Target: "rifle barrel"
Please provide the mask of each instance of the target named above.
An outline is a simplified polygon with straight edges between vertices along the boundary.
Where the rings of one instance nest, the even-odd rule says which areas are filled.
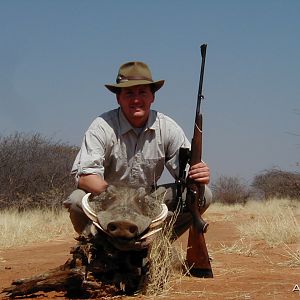
[[[201,48],[201,54],[202,58],[201,67],[200,77],[199,84],[198,92],[197,103],[196,114],[200,114],[200,108],[201,100],[205,98],[204,97],[202,94],[203,82],[204,72],[205,64],[206,54],[207,44],[202,44],[200,48]]]

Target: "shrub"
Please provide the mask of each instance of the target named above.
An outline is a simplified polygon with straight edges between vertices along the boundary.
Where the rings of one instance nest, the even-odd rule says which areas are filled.
[[[43,207],[49,207],[53,208],[60,207],[62,199],[74,188],[74,180],[70,175],[71,167],[78,149],[61,142],[55,142],[36,133],[31,135],[18,132],[6,137],[0,137],[0,178],[1,182],[0,199],[0,209],[13,207],[20,209]]]
[[[255,176],[252,185],[265,199],[274,198],[283,198],[287,197],[293,199],[300,199],[300,174],[291,172],[284,171],[277,169],[270,169],[265,171],[261,174]]]
[[[233,204],[240,203],[244,204],[248,199],[249,198],[251,193],[249,188],[246,184],[242,183],[241,179],[237,177],[224,176],[220,176],[212,185],[213,197],[215,202],[219,202],[229,204]]]

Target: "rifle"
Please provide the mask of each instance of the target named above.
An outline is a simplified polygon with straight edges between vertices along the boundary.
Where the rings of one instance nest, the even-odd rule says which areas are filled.
[[[205,185],[197,183],[193,180],[188,178],[186,181],[186,166],[189,162],[190,167],[202,161],[202,115],[200,109],[201,102],[204,98],[202,92],[204,72],[206,53],[206,49],[207,45],[203,44],[201,47],[201,54],[202,58],[199,84],[195,119],[194,130],[191,146],[191,151],[187,148],[179,148],[179,174],[177,182],[177,196],[182,202],[182,193],[185,187],[187,190],[185,204],[190,211],[193,217],[194,225],[198,232],[203,232],[204,234],[207,230],[208,224],[203,220],[199,211],[205,204],[204,192],[205,190]]]
[[[207,231],[208,224],[201,218],[201,208],[204,208],[205,204],[205,199],[204,194],[205,188],[205,184],[200,184],[189,178],[185,180],[186,174],[185,170],[187,162],[191,166],[201,162],[202,156],[202,115],[200,109],[201,102],[204,98],[202,94],[204,71],[207,45],[203,44],[201,47],[201,54],[202,58],[199,84],[195,119],[194,130],[191,146],[191,150],[184,148],[180,148],[179,153],[179,176],[177,182],[177,197],[182,201],[182,192],[186,187],[186,196],[185,205],[191,213],[193,218],[193,221],[189,231],[188,247],[187,252],[187,265],[191,268],[190,273],[195,276],[202,277],[213,277],[212,271],[206,246],[203,233]]]

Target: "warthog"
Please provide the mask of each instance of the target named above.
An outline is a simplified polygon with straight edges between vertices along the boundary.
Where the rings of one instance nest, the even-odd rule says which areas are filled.
[[[129,293],[134,292],[141,287],[146,277],[149,263],[147,258],[149,245],[150,245],[156,233],[161,230],[168,213],[168,207],[159,199],[147,194],[145,188],[131,189],[133,188],[117,188],[110,186],[106,192],[95,198],[90,200],[90,194],[86,194],[82,200],[82,208],[91,221],[84,232],[92,240],[92,244],[96,245],[96,251],[92,252],[98,257],[97,264],[106,267],[100,271],[102,277],[105,273],[106,278],[111,276],[115,285]]]

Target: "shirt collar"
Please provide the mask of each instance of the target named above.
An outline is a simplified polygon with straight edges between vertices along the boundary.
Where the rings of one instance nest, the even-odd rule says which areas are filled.
[[[122,111],[120,107],[118,110],[119,117],[120,131],[121,135],[125,134],[126,133],[129,131],[134,129],[134,128],[128,121]],[[159,126],[157,118],[157,112],[152,110],[151,109],[149,115],[145,128],[146,131],[148,129],[153,130],[157,129]]]
[[[132,125],[129,123],[122,111],[120,107],[118,110],[119,121],[120,127],[120,131],[121,135],[122,135],[133,129]]]

